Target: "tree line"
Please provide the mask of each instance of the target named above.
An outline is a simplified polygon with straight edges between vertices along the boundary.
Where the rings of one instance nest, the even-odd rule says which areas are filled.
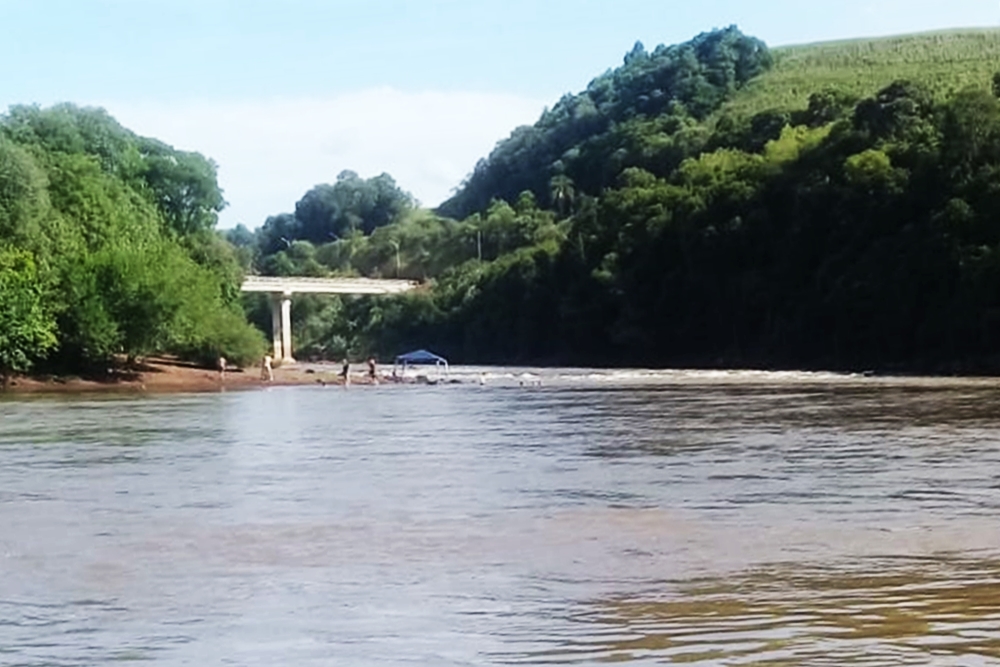
[[[437,211],[422,209],[388,174],[365,179],[350,170],[306,192],[291,212],[273,215],[260,228],[214,231],[215,215],[223,204],[210,160],[133,135],[100,111],[70,107],[12,109],[0,124],[0,313],[0,363],[10,370],[37,364],[103,363],[110,355],[166,350],[194,357],[258,353],[271,319],[265,296],[237,294],[241,273],[320,276],[357,275],[420,280],[424,288],[393,298],[300,296],[293,302],[296,348],[301,357],[390,356],[410,347],[430,347],[458,362],[796,367],[994,372],[1000,370],[1000,101],[1000,76],[960,90],[934,88],[934,81],[899,80],[867,95],[835,85],[810,90],[799,107],[731,104],[769,74],[776,59],[763,43],[730,27],[650,52],[636,44],[619,68],[603,73],[579,94],[566,96],[532,127],[518,128],[478,165],[464,185]]]

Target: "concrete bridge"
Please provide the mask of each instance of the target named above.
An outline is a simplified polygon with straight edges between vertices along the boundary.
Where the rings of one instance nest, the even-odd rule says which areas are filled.
[[[294,363],[291,339],[291,298],[294,293],[370,295],[395,294],[416,288],[418,284],[413,281],[381,279],[355,278],[330,278],[278,277],[248,276],[240,288],[245,292],[262,292],[271,294],[273,342],[274,358],[284,363]]]

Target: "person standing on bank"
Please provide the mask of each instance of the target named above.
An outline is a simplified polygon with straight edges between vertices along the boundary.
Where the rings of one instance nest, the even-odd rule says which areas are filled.
[[[261,368],[261,380],[270,382],[273,381],[273,358],[269,353],[264,355]]]
[[[349,359],[345,357],[342,364],[342,369],[340,375],[343,379],[345,388],[350,384],[350,379],[349,372],[350,364]]]
[[[368,373],[370,380],[372,384],[378,384],[377,375],[376,362],[374,357],[369,357],[367,362],[368,366]]]

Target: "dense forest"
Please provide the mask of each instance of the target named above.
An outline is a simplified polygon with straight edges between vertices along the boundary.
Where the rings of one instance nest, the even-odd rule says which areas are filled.
[[[5,378],[16,372],[53,370],[61,373],[105,371],[112,360],[134,358],[154,352],[170,352],[206,363],[221,354],[246,362],[256,358],[263,348],[263,336],[247,323],[238,297],[241,268],[233,248],[213,229],[224,202],[216,181],[215,165],[199,154],[178,151],[162,143],[134,135],[101,110],[80,108],[66,104],[43,110],[36,107],[13,107],[0,120],[0,374]]]
[[[297,296],[293,303],[297,357],[308,358],[394,354],[411,347],[429,347],[457,362],[782,367],[1000,373],[1000,31],[974,31],[775,49],[730,27],[675,46],[633,46],[620,66],[595,78],[584,91],[563,97],[532,126],[517,128],[478,164],[453,197],[435,211],[424,210],[387,174],[367,179],[349,171],[306,192],[291,212],[273,215],[260,228],[214,231],[215,214],[223,204],[210,161],[131,134],[101,112],[70,107],[12,109],[0,124],[0,340],[0,367],[21,370],[32,363],[76,364],[157,349],[202,358],[221,352],[249,359],[271,326],[266,297],[235,292],[241,274],[398,277],[420,280],[423,289],[392,298]]]

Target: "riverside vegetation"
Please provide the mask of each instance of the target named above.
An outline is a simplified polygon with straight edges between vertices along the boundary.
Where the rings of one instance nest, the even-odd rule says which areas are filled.
[[[423,209],[387,175],[365,179],[350,171],[305,193],[293,212],[272,216],[258,229],[212,230],[222,200],[210,161],[131,134],[98,110],[13,108],[0,127],[0,226],[5,243],[0,265],[0,317],[21,324],[0,330],[0,363],[17,370],[48,356],[50,365],[165,349],[188,355],[257,353],[262,336],[245,325],[240,306],[259,329],[269,330],[269,310],[263,297],[236,295],[240,270],[276,275],[361,275],[421,279],[428,289],[393,298],[296,297],[294,336],[300,356],[389,355],[407,346],[429,346],[457,361],[593,364],[776,366],[1000,372],[1000,31],[965,31],[774,49],[730,27],[700,35],[687,43],[648,50],[637,43],[620,66],[595,78],[584,91],[563,97],[532,126],[514,129],[435,212]]]
[[[132,357],[163,351],[208,362],[223,353],[242,363],[255,359],[263,348],[263,335],[246,322],[239,299],[240,268],[233,249],[212,230],[223,203],[213,164],[199,154],[177,151],[162,143],[134,135],[101,110],[85,109],[66,104],[43,110],[25,106],[11,108],[0,123],[0,373],[5,377],[33,369],[66,373],[103,371],[117,354]]]

